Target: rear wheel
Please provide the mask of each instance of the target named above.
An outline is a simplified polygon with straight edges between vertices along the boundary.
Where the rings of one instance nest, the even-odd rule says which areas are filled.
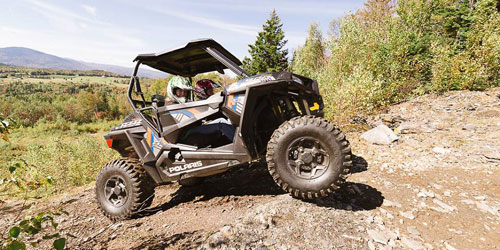
[[[266,160],[268,164],[269,171],[276,183],[284,190],[299,198],[308,199],[318,198],[327,196],[335,190],[339,189],[344,182],[352,166],[350,146],[343,133],[335,126],[323,118],[311,116],[296,117],[282,124],[273,134],[267,146]]]
[[[152,203],[154,196],[154,189],[155,185],[153,181],[147,174],[141,164],[137,159],[127,158],[115,160],[106,164],[100,172],[96,181],[96,196],[99,207],[107,217],[113,220],[117,220],[129,218],[142,209],[149,207]]]

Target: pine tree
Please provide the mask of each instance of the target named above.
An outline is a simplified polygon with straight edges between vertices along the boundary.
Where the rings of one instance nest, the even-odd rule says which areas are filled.
[[[243,61],[243,69],[247,71],[251,75],[267,72],[276,72],[286,70],[288,67],[288,58],[287,60],[288,50],[283,48],[287,42],[284,38],[285,36],[282,27],[281,21],[274,9],[271,13],[270,17],[263,26],[263,31],[259,32],[254,45],[249,45],[250,49],[248,50],[251,58],[245,57]]]

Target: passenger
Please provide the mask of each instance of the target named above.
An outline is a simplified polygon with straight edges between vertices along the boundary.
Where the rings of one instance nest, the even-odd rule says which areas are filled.
[[[198,100],[204,100],[214,94],[214,88],[218,88],[222,86],[209,79],[203,79],[198,81],[197,81],[194,88],[195,94]]]
[[[208,98],[212,95],[214,94],[214,89],[222,86],[209,79],[203,79],[196,82],[194,91],[196,96],[198,100],[204,100]],[[207,124],[222,123],[226,123],[230,125],[231,125],[230,121],[228,119],[224,118],[218,118],[207,123]],[[234,126],[232,129],[234,135]]]

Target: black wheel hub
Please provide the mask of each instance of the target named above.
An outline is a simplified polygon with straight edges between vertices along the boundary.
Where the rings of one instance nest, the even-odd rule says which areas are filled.
[[[108,202],[110,202],[113,206],[118,207],[122,206],[126,202],[128,197],[124,179],[122,177],[118,176],[111,176],[106,182],[105,188],[104,189],[104,193],[106,198]]]
[[[288,154],[287,162],[288,166],[296,176],[305,179],[314,179],[319,177],[325,173],[328,168],[329,162],[329,155],[320,141],[321,140],[311,137],[301,137],[294,140],[287,149],[287,156]]]

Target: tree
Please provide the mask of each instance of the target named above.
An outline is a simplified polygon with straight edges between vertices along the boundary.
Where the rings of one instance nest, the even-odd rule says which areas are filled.
[[[192,78],[193,86],[193,88],[195,83],[196,85],[196,82],[202,79],[208,79],[220,84],[222,81],[223,80],[220,74],[215,72],[208,72],[210,73],[200,74],[199,74]]]
[[[256,40],[254,44],[249,46],[249,50],[250,58],[245,57],[243,61],[243,69],[252,75],[260,73],[286,70],[288,67],[288,58],[287,60],[288,50],[283,48],[288,41],[283,38],[285,37],[280,19],[277,15],[275,9],[270,13],[270,17],[263,26],[263,31],[259,32]]]
[[[303,47],[299,47],[294,53],[294,56],[292,62],[292,72],[312,78],[316,78],[316,76],[319,72],[321,68],[325,65],[326,60],[325,55],[325,47],[321,31],[319,28],[317,23],[312,23],[309,30],[309,35]]]

